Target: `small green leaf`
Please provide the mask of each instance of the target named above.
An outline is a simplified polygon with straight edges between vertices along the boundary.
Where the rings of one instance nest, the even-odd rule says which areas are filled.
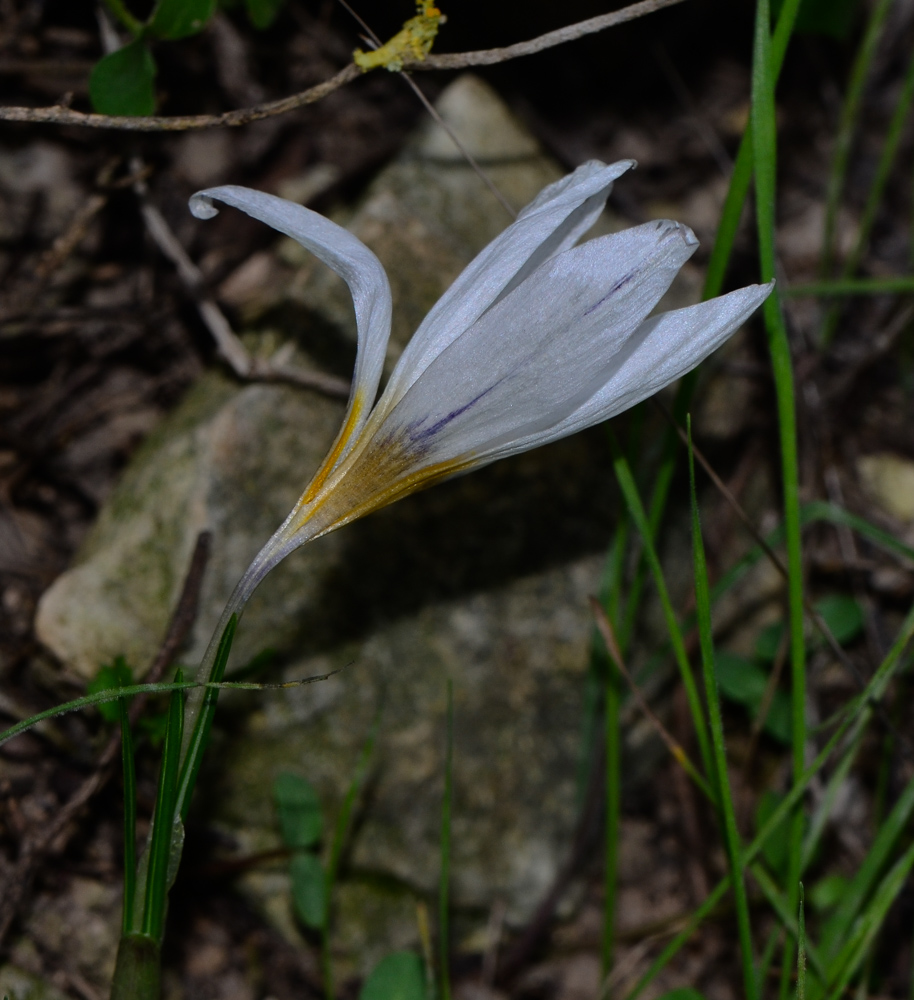
[[[160,0],[148,25],[149,32],[159,38],[175,40],[195,34],[202,30],[215,11],[215,0]]]
[[[246,5],[249,18],[252,24],[257,28],[261,30],[268,28],[275,18],[284,0],[246,0]]]
[[[290,868],[293,904],[297,917],[309,928],[320,929],[324,923],[326,904],[326,880],[324,870],[318,857],[311,852],[301,852],[293,856]]]
[[[774,694],[763,727],[764,731],[784,745],[790,746],[792,739],[791,697],[785,691],[777,690]],[[755,717],[761,706],[749,707]]]
[[[105,691],[112,690],[132,684],[132,670],[123,656],[117,656],[113,662],[102,666],[96,676],[87,684],[87,694],[92,695]],[[117,721],[120,717],[119,702],[113,701],[97,705],[98,709],[104,719],[109,722]]]
[[[274,784],[274,798],[276,803],[283,840],[288,847],[298,849],[311,847],[320,840],[322,833],[322,814],[319,798],[313,786],[306,780],[294,774],[284,773],[278,776]]]
[[[759,705],[766,689],[768,680],[765,671],[757,664],[736,654],[725,652],[718,652],[715,657],[715,671],[721,692],[727,698],[751,708]]]
[[[837,641],[843,645],[848,644],[860,635],[864,627],[864,614],[863,610],[856,600],[849,596],[840,594],[826,597],[816,602],[814,606]]]
[[[780,649],[785,632],[784,622],[775,622],[763,628],[759,634],[755,648],[755,655],[757,659],[769,662],[774,662]]]
[[[721,693],[727,698],[744,706],[754,718],[758,717],[769,681],[769,675],[759,664],[733,653],[719,652],[715,656],[715,669]],[[770,735],[781,742],[789,745],[791,741],[791,700],[789,695],[780,690],[775,690],[762,728]]]
[[[810,905],[816,910],[820,912],[832,910],[841,902],[848,890],[849,880],[840,874],[831,874],[820,879],[811,889],[808,895]]]
[[[156,68],[152,55],[144,43],[139,38],[120,49],[105,56],[94,66],[90,76],[89,85],[90,98],[95,112],[115,116],[140,116],[151,115],[155,109],[154,81]]]
[[[400,951],[388,955],[378,963],[363,985],[359,995],[359,1000],[425,1000],[426,992],[425,976],[422,960],[416,953],[409,951]]]

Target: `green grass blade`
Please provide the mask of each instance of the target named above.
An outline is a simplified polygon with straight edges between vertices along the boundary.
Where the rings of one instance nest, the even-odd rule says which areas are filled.
[[[759,962],[759,978],[762,983],[767,982],[770,970],[778,947],[781,946],[784,936],[783,927],[779,924],[771,929]]]
[[[719,692],[715,669],[708,575],[699,514],[694,469],[694,458],[691,448],[691,426],[689,421],[689,465],[696,608],[708,717],[714,756],[714,771],[720,816],[728,855],[742,958],[744,987],[747,1000],[759,1000],[760,994],[755,961],[749,907],[745,881],[742,845],[737,826],[735,808],[727,768],[726,749]]]
[[[862,730],[851,744],[830,776],[821,799],[812,816],[804,842],[801,869],[805,873],[821,841],[843,785],[847,778],[861,748],[864,734]]]
[[[901,542],[893,536],[860,517],[851,513],[836,505],[822,501],[814,501],[804,505],[802,509],[802,518],[804,525],[818,521],[827,521],[836,525],[846,525],[867,539],[890,553],[906,559],[914,560],[914,548]]]
[[[873,887],[888,861],[891,852],[907,826],[914,809],[914,777],[905,787],[889,814],[880,825],[878,833],[862,864],[843,895],[839,906],[824,928],[822,936],[822,945],[827,955],[833,957],[849,934]]]
[[[914,605],[912,605],[900,629],[893,647],[869,681],[864,691],[852,701],[857,714],[847,714],[804,773],[801,781],[794,784],[743,853],[743,865],[748,866],[756,860],[767,840],[795,808],[805,794],[809,784],[830,759],[835,751],[847,740],[853,742],[867,724],[872,714],[871,704],[881,699],[900,665],[906,648],[914,637]],[[635,1000],[688,941],[701,924],[714,910],[730,886],[730,878],[728,874],[717,884],[703,903],[695,910],[686,926],[661,953],[627,996],[625,1000]]]
[[[904,887],[914,864],[914,845],[911,845],[880,882],[867,909],[861,915],[855,927],[855,933],[834,962],[834,978],[828,997],[836,1000],[842,996],[853,978],[862,965],[889,910]]]
[[[727,268],[752,179],[754,163],[752,124],[751,119],[739,147],[708,267],[702,296],[705,300],[718,296],[722,292]],[[780,73],[801,0],[785,0],[781,8],[771,45],[771,73],[775,83]]]
[[[872,717],[874,704],[881,700],[891,680],[897,672],[906,648],[914,637],[914,606],[912,606],[903,622],[892,648],[869,680],[864,690],[850,702],[849,709],[823,748],[774,810],[745,851],[744,861],[747,865],[756,858],[767,838],[773,833],[800,801],[809,783],[840,745],[854,742]]]
[[[803,583],[799,502],[799,473],[796,418],[791,353],[778,291],[776,287],[763,306],[777,402],[787,555],[792,707],[792,754],[794,783],[799,781],[805,769],[806,725],[805,721],[806,689]],[[775,222],[777,149],[774,86],[771,57],[769,0],[757,0],[753,53],[751,117],[756,188],[756,206],[761,276],[763,281],[773,281],[776,271]],[[788,886],[792,912],[797,908],[803,833],[803,816],[798,807],[791,821]],[[785,1000],[789,983],[789,971],[793,964],[792,948],[789,941],[785,947],[780,996]]]
[[[844,276],[849,277],[858,267],[870,237],[898,151],[914,97],[914,57],[909,62],[901,92],[891,118],[882,151],[864,208],[855,245],[845,263]]]
[[[702,298],[706,300],[721,294],[742,213],[752,180],[753,164],[751,121],[741,141],[708,266]],[[675,468],[675,458],[678,446],[675,430],[667,429],[665,433],[664,454],[651,499],[649,520],[655,537],[664,513]],[[783,0],[771,46],[772,71],[775,78],[780,74],[801,0]],[[674,412],[680,424],[689,408],[697,378],[697,370],[688,374],[680,381],[674,406]],[[626,619],[620,630],[620,641],[624,649],[633,629],[643,573],[640,562],[633,589],[635,599],[630,602]]]
[[[848,281],[858,268],[868,243],[898,151],[914,95],[914,57],[909,63],[901,93],[892,116],[875,175],[868,194],[858,229],[857,239],[842,268],[842,279]],[[832,306],[823,319],[821,340],[826,344],[830,342],[837,327],[840,314],[838,306]],[[914,280],[908,279],[906,291],[914,290]]]
[[[124,885],[122,932],[124,936],[134,932],[133,920],[136,882],[136,830],[137,800],[136,777],[133,741],[126,699],[122,698],[117,701],[120,722],[122,749],[124,816],[124,847],[123,851]]]
[[[629,465],[613,436],[612,440],[614,470],[631,517],[641,537],[645,552],[661,602],[666,624],[674,654],[686,692],[703,766],[707,774],[714,773],[705,717],[700,697],[688,658],[682,633],[671,602],[659,557],[654,544],[648,519],[646,515]]]
[[[823,986],[827,980],[826,968],[816,948],[804,938],[804,930],[801,924],[787,908],[787,900],[765,868],[763,864],[756,862],[749,866],[752,875],[772,909],[778,917],[782,927],[797,941],[798,956],[801,948],[804,950],[804,970],[807,955],[812,969]]]
[[[726,196],[708,266],[702,296],[703,300],[711,299],[721,294],[744,207],[752,181],[753,163],[751,126],[744,133],[735,160],[729,188]]]
[[[193,729],[181,767],[180,780],[175,802],[177,813],[183,822],[186,817],[195,783],[201,766],[204,752],[207,745],[216,707],[219,692],[218,688],[210,688],[205,692],[200,709],[196,716]],[[223,632],[208,680],[217,684],[223,680],[238,621],[238,614],[232,614]]]
[[[176,691],[191,692],[200,689],[215,693],[225,690],[244,691],[282,690],[327,679],[339,671],[331,671],[330,673],[277,684],[227,681],[202,683],[193,681],[138,684],[108,689],[72,700],[36,714],[12,726],[0,733],[0,745],[33,728],[46,720],[106,703],[116,702],[122,698],[138,695],[170,694]]]
[[[118,688],[111,688],[78,698],[45,710],[17,723],[0,733],[0,745],[31,729],[46,720],[106,703],[117,702],[121,699],[143,694],[170,693],[178,689],[187,690],[195,686],[191,681],[180,684],[164,682],[162,683],[128,685]]]
[[[141,932],[161,944],[169,884],[169,873],[173,866],[172,851],[176,797],[179,773],[179,760],[183,731],[184,698],[182,692],[174,692],[170,698],[167,723],[153,824],[149,845],[149,865],[146,883]],[[178,680],[182,679],[179,670]]]
[[[622,695],[618,670],[612,657],[595,633],[594,638],[594,663],[599,667],[603,682],[603,713],[605,784],[604,881],[603,926],[601,944],[601,961],[604,978],[612,968],[614,950],[618,871],[618,846],[621,812],[621,742],[620,719]],[[608,562],[602,604],[616,631],[622,651],[627,647],[640,608],[643,585],[643,561],[640,557],[634,578],[629,586],[623,618],[622,595],[625,589],[625,570],[631,522],[627,511],[623,510],[615,528],[613,545]],[[639,454],[644,422],[644,406],[636,409],[631,426],[629,449],[632,454]]]
[[[604,658],[602,646],[598,646],[604,680],[605,819],[604,854],[604,914],[601,953],[604,978],[613,965],[618,872],[618,848],[621,813],[621,746],[620,719],[622,691],[618,670],[611,655]],[[608,585],[603,601],[609,620],[613,623],[620,650],[624,655],[634,632],[641,606],[648,564],[642,548],[633,576],[628,586],[624,614],[621,608],[630,520],[627,510],[623,510],[616,527]],[[675,455],[678,443],[674,435],[666,434],[663,445],[663,455],[654,486],[648,518],[650,537],[656,539],[663,518],[675,467]],[[630,454],[640,454],[644,406],[638,408],[632,425]]]
[[[451,822],[453,782],[453,735],[454,731],[453,692],[453,682],[449,677],[447,684],[445,769],[442,808],[440,844],[439,921],[439,956],[440,1000],[450,1000],[450,941],[449,920],[450,894]]]
[[[805,920],[805,903],[804,888],[801,882],[799,889],[798,936],[797,990],[796,992],[797,1000],[805,1000],[806,995],[807,955],[809,946],[806,935]]]
[[[822,522],[847,526],[869,541],[888,552],[903,559],[914,561],[914,549],[860,517],[851,513],[836,505],[823,501],[810,501],[800,508],[801,527]],[[712,591],[712,601],[716,601],[742,578],[765,554],[761,546],[755,546],[730,570],[723,575]],[[765,541],[769,548],[774,548],[783,543],[785,532],[783,524],[766,535]]]
[[[831,276],[834,264],[837,218],[847,172],[854,135],[860,111],[866,82],[877,46],[892,0],[878,0],[872,12],[860,46],[856,54],[839,122],[834,155],[826,190],[826,204],[820,272],[823,278]]]
[[[678,448],[678,441],[674,432],[670,431],[665,433],[661,462],[656,475],[648,509],[648,522],[652,539],[656,540],[663,520],[676,466],[676,455]],[[640,609],[648,567],[643,551],[639,558],[629,589],[629,594],[624,618],[619,624],[619,642],[624,653],[627,649],[633,635]]]

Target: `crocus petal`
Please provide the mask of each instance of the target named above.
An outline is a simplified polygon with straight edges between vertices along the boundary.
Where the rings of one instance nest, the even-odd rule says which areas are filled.
[[[698,244],[691,231],[675,222],[651,223],[588,242],[558,255],[481,317],[446,348],[394,406],[386,390],[365,432],[387,434],[396,426],[424,464],[434,464],[536,432],[562,420],[603,386],[617,366],[616,356],[665,291]]]
[[[631,159],[606,166],[598,161],[589,161],[563,179],[548,186],[521,212],[516,221],[486,247],[460,275],[429,313],[406,347],[386,387],[392,402],[401,397],[435,358],[458,336],[498,301],[507,295],[547,261],[575,244],[594,223],[602,211],[614,181],[635,164]]]
[[[522,452],[564,437],[620,414],[688,373],[725,342],[761,305],[774,287],[774,282],[763,285],[751,285],[711,300],[651,317],[640,325],[616,357],[617,366],[612,375],[597,392],[565,418],[548,428],[481,451],[478,456],[481,464]]]
[[[301,502],[288,530],[309,537],[332,529],[412,491],[483,463],[489,453],[518,439],[547,431],[591,398],[618,368],[617,357],[698,243],[687,227],[668,222],[651,223],[569,249],[538,269],[533,279],[520,285],[451,343],[425,370],[422,377],[393,405],[386,390],[354,448],[329,476],[320,493]]]
[[[226,185],[197,192],[190,200],[191,211],[198,219],[212,218],[218,211],[211,202],[217,200],[236,208],[292,238],[316,256],[346,281],[352,294],[358,329],[357,357],[346,417],[336,442],[312,483],[319,484],[346,453],[364,425],[376,396],[384,362],[391,323],[391,292],[386,274],[378,258],[354,235],[322,216],[300,205],[275,196],[240,186]]]
[[[329,456],[289,516],[257,557],[238,589],[246,595],[272,566],[302,543],[333,530],[407,494],[470,469],[566,436],[625,410],[686,373],[722,343],[765,299],[773,286],[751,286],[715,300],[646,319],[698,243],[690,229],[672,221],[651,223],[574,246],[602,209],[614,180],[634,163],[625,161],[608,167],[593,161],[543,192],[505,233],[482,252],[432,310],[405,350],[383,394],[369,415],[365,414],[378,385],[389,329],[391,292],[376,257],[349,233],[302,207],[245,188],[223,187],[200,192],[191,204],[200,218],[215,214],[210,199],[226,201],[298,240],[350,282],[359,322],[360,347],[349,416]]]

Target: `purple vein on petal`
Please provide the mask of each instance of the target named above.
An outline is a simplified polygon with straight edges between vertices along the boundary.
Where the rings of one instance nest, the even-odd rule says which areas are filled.
[[[599,308],[609,299],[626,285],[632,281],[638,272],[634,271],[628,274],[617,282],[613,287],[592,306],[581,315],[585,316],[590,315]]]
[[[422,430],[410,431],[410,439],[415,442],[420,442],[435,435],[452,421],[469,410],[477,403],[496,388],[504,379],[500,379],[492,385],[486,388],[471,400],[447,414],[429,427]]]

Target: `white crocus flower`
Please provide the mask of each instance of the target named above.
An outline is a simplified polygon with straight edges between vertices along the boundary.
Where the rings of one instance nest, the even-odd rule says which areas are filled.
[[[405,349],[380,398],[375,404],[390,330],[391,296],[386,274],[376,256],[352,234],[303,206],[244,187],[221,186],[193,195],[190,208],[199,219],[215,216],[214,200],[233,206],[298,241],[347,281],[353,297],[358,328],[358,353],[347,413],[337,439],[292,512],[251,565],[229,603],[224,620],[239,611],[265,574],[295,548],[416,490],[502,458],[555,440],[621,413],[690,371],[728,338],[762,304],[772,286],[750,286],[704,303],[648,317],[698,243],[690,228],[672,221],[653,222],[576,245],[601,213],[614,181],[635,164],[630,160],[608,165],[593,160],[546,189],[469,265],[430,312]]]

